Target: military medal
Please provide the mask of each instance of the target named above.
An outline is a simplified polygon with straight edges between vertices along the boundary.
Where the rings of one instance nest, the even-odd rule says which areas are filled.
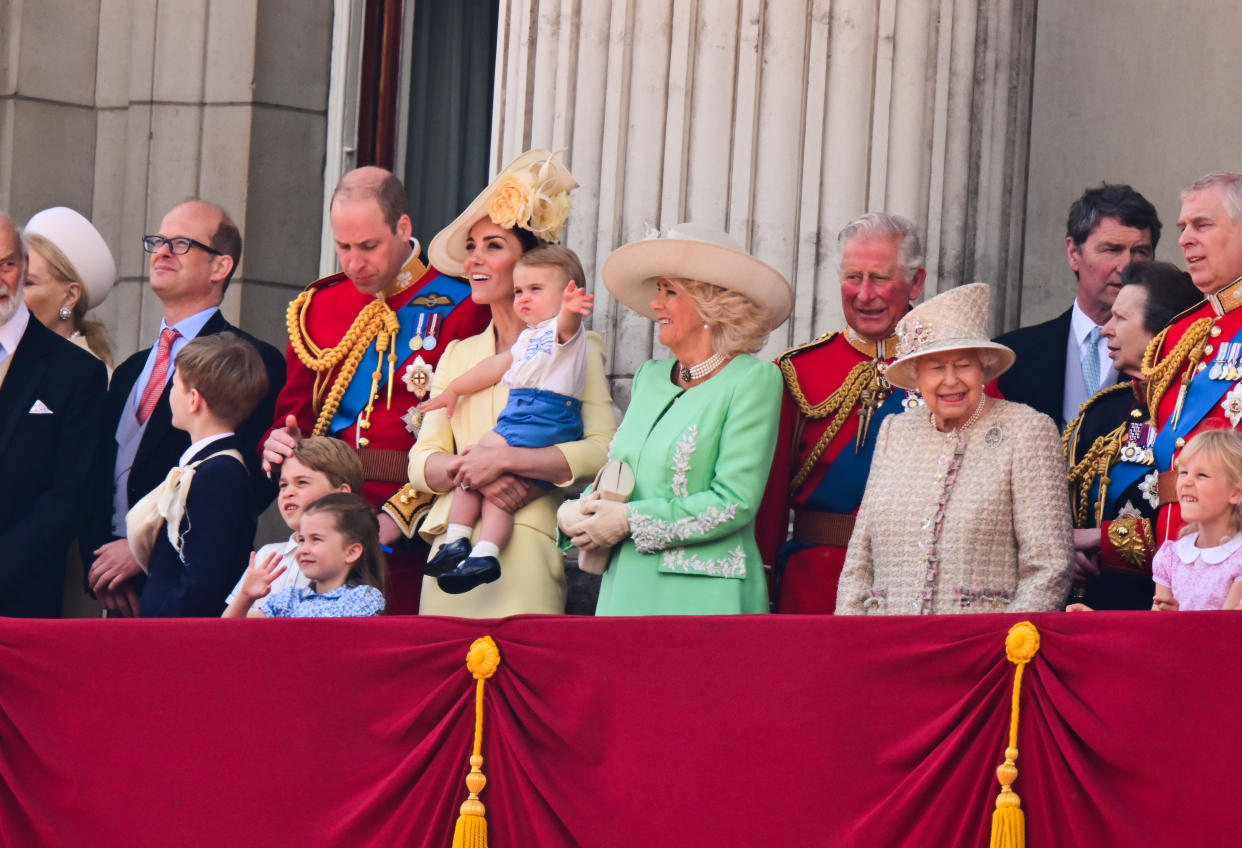
[[[427,334],[423,340],[423,348],[429,351],[435,349],[437,342],[437,338],[436,334],[440,319],[439,313],[431,313],[428,323],[428,329]]]
[[[422,349],[424,345],[422,334],[426,313],[420,313],[417,326],[414,334],[409,341],[409,346],[412,351],[418,351]]]
[[[1216,358],[1209,371],[1209,378],[1212,380],[1219,380],[1224,379],[1225,375],[1227,348],[1228,349],[1229,344],[1221,344],[1218,350]]]
[[[1128,426],[1127,435],[1120,451],[1120,457],[1122,461],[1138,464],[1149,465],[1154,465],[1154,454],[1152,448],[1155,436],[1155,430],[1150,424],[1131,422]]]
[[[1242,355],[1242,343],[1235,342],[1231,342],[1221,347],[1228,347],[1226,379],[1231,382],[1236,382],[1239,378],[1239,373],[1238,368],[1240,355]]]

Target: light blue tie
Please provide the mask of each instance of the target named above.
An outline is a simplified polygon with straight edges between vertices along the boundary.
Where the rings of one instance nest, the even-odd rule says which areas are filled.
[[[1092,396],[1099,390],[1100,376],[1100,364],[1098,343],[1102,333],[1098,326],[1093,326],[1088,337],[1088,346],[1082,358],[1082,374],[1088,398]]]

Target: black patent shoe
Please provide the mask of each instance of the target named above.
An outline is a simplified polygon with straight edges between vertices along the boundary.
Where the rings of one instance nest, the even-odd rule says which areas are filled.
[[[482,584],[493,582],[501,576],[501,569],[498,559],[492,556],[468,557],[454,569],[441,575],[437,579],[440,590],[450,594],[460,594],[465,593]]]
[[[438,577],[453,570],[468,557],[471,546],[468,539],[462,538],[443,545],[428,561],[423,569],[423,574],[430,577]]]

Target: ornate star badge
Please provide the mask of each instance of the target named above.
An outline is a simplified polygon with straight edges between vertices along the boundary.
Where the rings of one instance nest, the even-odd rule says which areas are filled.
[[[407,388],[420,400],[425,399],[429,392],[433,370],[419,354],[404,370],[403,380]]]
[[[1139,485],[1139,490],[1145,499],[1153,509],[1157,509],[1160,503],[1160,499],[1158,489],[1158,473],[1154,470],[1145,476]]]
[[[1234,385],[1232,389],[1227,393],[1224,399],[1221,403],[1221,406],[1234,428],[1238,427],[1240,421],[1242,421],[1242,383]]]
[[[1127,500],[1123,506],[1118,511],[1116,518],[1131,518],[1138,519],[1142,518],[1141,512],[1135,507],[1131,501]]]
[[[401,418],[404,423],[407,430],[417,438],[420,430],[423,419],[423,413],[419,411],[416,406],[411,406]]]

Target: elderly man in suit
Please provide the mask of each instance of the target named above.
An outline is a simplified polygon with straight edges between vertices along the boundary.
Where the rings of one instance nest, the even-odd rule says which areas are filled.
[[[137,600],[141,570],[125,539],[125,515],[133,504],[162,481],[190,444],[188,434],[173,427],[168,396],[178,352],[193,338],[229,330],[248,340],[261,354],[269,377],[269,393],[236,432],[255,486],[256,506],[261,510],[270,502],[275,491],[259,467],[257,445],[274,414],[276,396],[284,382],[284,360],[277,349],[235,328],[226,321],[218,309],[241,253],[241,237],[236,225],[222,209],[205,201],[193,200],[178,205],[165,215],[157,233],[143,237],[144,248],[149,255],[150,285],[164,308],[157,343],[131,356],[114,371],[103,412],[103,436],[95,467],[96,497],[82,541],[83,559],[89,566],[88,583],[106,608],[122,615],[138,615]]]
[[[104,363],[33,319],[23,301],[21,289],[26,267],[26,256],[18,230],[10,218],[0,212],[0,457],[0,616],[60,617],[66,551],[78,533],[89,465],[107,379]]]
[[[1080,405],[1101,388],[1113,384],[1118,377],[1108,355],[1107,339],[1101,338],[1101,329],[1110,318],[1112,305],[1120,288],[1120,273],[1133,261],[1152,261],[1162,228],[1155,207],[1129,185],[1106,184],[1087,190],[1069,209],[1065,243],[1069,267],[1077,279],[1077,295],[1070,309],[1050,321],[1006,333],[995,339],[1017,353],[1017,362],[996,384],[1003,398],[1024,403],[1053,418],[1060,430],[1078,415]]]

